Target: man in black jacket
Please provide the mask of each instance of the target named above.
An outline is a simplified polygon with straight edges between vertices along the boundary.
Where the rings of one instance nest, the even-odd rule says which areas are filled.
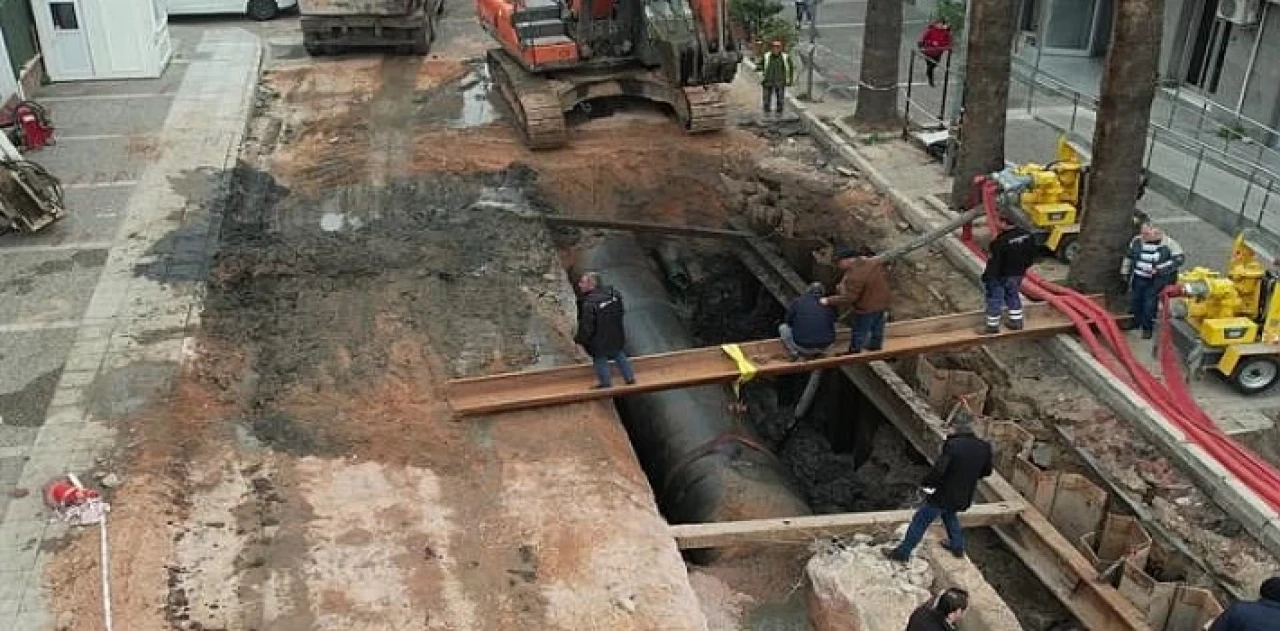
[[[955,631],[967,611],[969,604],[969,597],[967,591],[959,588],[950,588],[943,591],[935,598],[915,610],[910,617],[906,631]]]
[[[621,294],[611,287],[603,285],[599,273],[589,272],[582,275],[578,282],[578,288],[582,295],[578,303],[578,328],[574,340],[591,356],[598,381],[594,388],[608,388],[612,386],[609,363],[611,359],[616,364],[627,384],[635,384],[635,378],[632,367],[624,351],[625,337],[623,322],[625,311]]]
[[[990,253],[982,277],[985,292],[986,308],[986,321],[981,333],[994,334],[999,332],[1002,313],[1007,306],[1008,314],[1007,327],[1012,330],[1022,330],[1024,323],[1023,308],[1020,296],[1020,287],[1027,271],[1034,263],[1040,247],[1026,230],[997,215],[995,229],[1000,231],[989,247]]]
[[[792,362],[821,356],[834,341],[836,336],[835,326],[838,314],[835,308],[822,305],[821,300],[825,294],[825,287],[820,283],[811,283],[806,292],[789,305],[783,323],[779,325],[779,335],[784,346],[787,350]]]
[[[964,536],[957,514],[970,508],[979,481],[993,473],[992,446],[973,433],[972,422],[966,411],[961,409],[953,420],[951,435],[944,443],[940,455],[922,485],[927,496],[925,502],[916,511],[904,537],[897,547],[885,554],[892,560],[905,562],[922,539],[927,528],[941,516],[948,536],[947,548],[955,556],[964,557]]]
[[[1209,631],[1273,631],[1280,628],[1280,575],[1266,579],[1261,585],[1259,600],[1251,602],[1245,601],[1235,602],[1209,626]]]

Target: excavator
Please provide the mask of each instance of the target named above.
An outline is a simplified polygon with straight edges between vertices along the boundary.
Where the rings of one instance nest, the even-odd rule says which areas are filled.
[[[727,0],[477,0],[477,14],[482,26],[501,46],[487,51],[487,68],[525,144],[534,149],[554,149],[567,144],[566,114],[576,108],[589,113],[593,100],[622,96],[641,98],[671,106],[680,125],[691,134],[720,130],[727,124],[723,85],[732,82],[743,54],[728,24]]]

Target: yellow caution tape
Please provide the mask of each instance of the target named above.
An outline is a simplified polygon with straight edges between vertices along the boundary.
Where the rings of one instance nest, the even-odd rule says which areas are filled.
[[[758,370],[756,366],[746,355],[738,344],[725,344],[720,347],[736,364],[739,372],[739,379],[732,385],[736,396],[740,396],[740,387],[754,378]]]

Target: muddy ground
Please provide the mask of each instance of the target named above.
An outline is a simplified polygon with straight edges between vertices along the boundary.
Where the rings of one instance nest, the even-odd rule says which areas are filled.
[[[716,226],[738,213],[766,233],[808,241],[815,255],[799,267],[820,278],[831,244],[863,240],[874,247],[908,238],[889,204],[860,179],[844,174],[795,129],[758,134],[749,127],[693,139],[680,133],[662,112],[639,108],[577,127],[570,150],[528,153],[484,99],[488,85],[474,61],[485,40],[469,31],[448,39],[430,59],[366,57],[280,61],[266,73],[209,289],[196,352],[167,400],[117,420],[130,431],[117,460],[127,482],[115,495],[112,538],[118,629],[579,628],[583,619],[608,628],[695,628],[701,610],[732,625],[763,624],[794,614],[803,552],[786,549],[692,573],[692,588],[624,434],[603,403],[473,421],[453,419],[440,392],[446,379],[571,360],[572,296],[563,270],[572,257],[535,217],[542,212]],[[1224,579],[1246,586],[1270,561],[1143,441],[1098,405],[1036,344],[1010,344],[982,353],[957,354],[943,361],[982,371],[995,388],[990,414],[1021,421],[1070,460],[1053,427],[1064,427],[1136,492],[1150,492],[1158,515],[1207,557]],[[923,465],[886,432],[835,431],[839,415],[817,412],[790,433],[778,431],[795,383],[749,392],[759,432],[790,463],[819,511],[904,505]],[[977,308],[977,291],[935,253],[923,252],[895,270],[894,318],[903,319]],[[97,628],[96,539],[74,538],[57,556],[48,578],[55,608],[74,630]],[[977,534],[972,555],[1032,629],[1062,624],[1063,613],[1007,552]],[[714,303],[689,310],[694,327],[713,331]],[[832,388],[823,410],[858,404],[855,395]],[[758,323],[721,333],[751,336]],[[755,93],[736,95],[745,107],[754,107]],[[820,179],[812,190],[788,179]]]

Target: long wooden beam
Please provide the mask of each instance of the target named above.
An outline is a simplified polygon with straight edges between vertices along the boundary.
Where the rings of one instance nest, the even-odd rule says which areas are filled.
[[[638,383],[631,385],[616,384],[611,389],[593,389],[594,374],[589,364],[585,364],[453,380],[447,383],[447,400],[457,414],[470,415],[526,409],[739,380],[742,374],[737,364],[719,347],[700,348],[633,358]],[[803,362],[790,362],[779,340],[773,339],[739,344],[740,348],[756,369],[756,376],[770,377],[869,362],[898,356],[952,349],[1011,339],[1041,337],[1073,330],[1069,320],[1045,304],[1033,304],[1026,307],[1026,325],[1022,331],[1004,331],[991,336],[977,333],[985,318],[981,311],[890,323],[886,328],[886,338],[882,350],[854,355],[831,355]],[[842,331],[832,348],[840,351],[848,346],[848,331]]]
[[[669,528],[680,549],[710,548],[742,544],[779,543],[805,543],[819,538],[842,536],[859,533],[871,533],[894,529],[909,522],[915,513],[911,510],[835,514],[726,522],[673,525]],[[1005,501],[995,503],[977,504],[959,515],[961,525],[966,528],[985,527],[1015,522],[1026,505],[1023,501]]]
[[[543,219],[547,224],[561,226],[591,228],[689,236],[693,237],[738,239],[751,236],[751,233],[738,230],[671,224],[664,224],[619,220],[612,220],[556,215],[548,215]]]

